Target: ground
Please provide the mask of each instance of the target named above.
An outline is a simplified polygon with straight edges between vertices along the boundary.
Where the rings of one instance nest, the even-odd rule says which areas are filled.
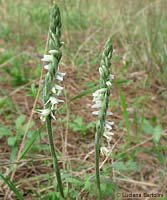
[[[109,110],[114,113],[110,120],[114,121],[114,135],[111,142],[112,152],[108,158],[101,156],[100,160],[101,170],[101,182],[104,200],[115,199],[166,199],[167,187],[166,171],[167,137],[166,115],[167,107],[166,103],[167,91],[166,73],[167,69],[167,56],[165,40],[166,36],[166,6],[165,1],[148,0],[134,1],[130,0],[120,1],[111,0],[85,1],[74,1],[68,3],[64,1],[57,1],[61,11],[63,27],[62,32],[62,39],[65,43],[62,48],[63,56],[59,67],[61,71],[67,73],[63,82],[64,91],[62,98],[66,102],[60,106],[56,116],[57,120],[53,122],[54,142],[60,165],[65,192],[69,199],[97,199],[95,180],[94,159],[94,141],[96,117],[92,116],[92,93],[98,84],[99,78],[98,70],[105,40],[111,35],[114,49],[111,70],[115,77],[111,91]],[[25,1],[8,1],[3,1],[0,10],[3,14],[0,18],[0,105],[1,109],[0,124],[0,171],[4,177],[8,177],[23,195],[25,200],[34,199],[56,199],[53,191],[57,186],[53,172],[53,167],[45,125],[40,120],[36,110],[42,107],[41,97],[37,98],[38,90],[42,89],[42,82],[40,76],[43,65],[41,61],[44,52],[49,24],[49,8],[51,4],[49,1],[37,1],[30,4]],[[0,199],[17,199],[5,183],[0,178]],[[43,69],[42,80],[46,73]],[[105,145],[103,138],[100,143]],[[17,156],[23,155],[20,160]]]

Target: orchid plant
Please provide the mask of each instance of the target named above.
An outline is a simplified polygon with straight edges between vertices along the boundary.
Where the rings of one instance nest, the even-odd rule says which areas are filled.
[[[43,89],[43,98],[44,108],[37,111],[40,113],[40,119],[44,122],[46,122],[51,152],[53,159],[54,168],[57,179],[58,186],[61,198],[62,199],[64,199],[64,195],[63,188],[60,171],[56,154],[53,140],[52,125],[52,119],[56,120],[56,116],[57,107],[59,103],[65,102],[57,97],[61,95],[63,88],[60,84],[63,80],[65,73],[60,72],[59,69],[59,64],[62,54],[60,49],[63,43],[60,39],[61,35],[61,20],[60,13],[59,9],[55,3],[51,9],[50,19],[49,40],[49,48],[48,55],[44,55],[42,61],[46,63],[44,67],[45,70],[47,70],[45,77]]]
[[[106,43],[104,49],[102,56],[101,63],[99,68],[100,80],[100,87],[93,94],[93,99],[94,105],[92,105],[92,108],[98,109],[100,110],[94,111],[91,113],[94,115],[98,115],[98,119],[96,125],[95,146],[95,161],[96,175],[96,179],[98,194],[98,199],[101,200],[102,198],[100,183],[100,178],[99,163],[100,151],[103,155],[107,156],[109,154],[110,150],[110,143],[114,134],[112,131],[112,127],[114,123],[115,122],[110,122],[106,120],[106,117],[109,116],[113,114],[112,112],[107,111],[108,107],[110,92],[112,85],[112,81],[114,78],[114,74],[113,76],[110,72],[111,61],[110,60],[112,56],[112,51],[113,51],[111,38],[109,38]],[[100,147],[100,141],[102,135],[106,138],[108,145],[107,147]]]

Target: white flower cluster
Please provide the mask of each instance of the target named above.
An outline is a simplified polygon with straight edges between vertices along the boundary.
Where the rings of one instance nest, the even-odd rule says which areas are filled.
[[[100,115],[101,109],[106,102],[104,102],[105,100],[105,96],[107,92],[107,91],[112,85],[111,80],[115,79],[114,78],[114,75],[110,75],[110,80],[106,82],[106,87],[102,88],[101,88],[97,90],[93,93],[93,99],[94,105],[93,103],[92,108],[99,108],[99,110],[97,111],[93,111],[92,114],[95,115]],[[108,147],[101,147],[100,152],[101,150],[101,154],[106,156],[109,155],[110,151],[110,143],[114,134],[112,131],[112,127],[114,124],[114,122],[110,122],[106,120],[103,125],[104,129],[103,135],[106,139],[108,144]],[[106,111],[106,116],[110,116],[114,113]],[[99,70],[100,74],[103,73],[102,70],[105,70],[100,67]]]
[[[58,99],[57,96],[61,95],[62,91],[64,88],[61,86],[57,84],[56,84],[52,87],[51,91],[52,95],[50,96],[48,100],[44,105],[44,109],[38,109],[38,113],[40,113],[40,119],[43,121],[45,121],[48,115],[52,115],[50,116],[54,119],[56,119],[54,114],[57,108],[57,104],[60,103],[64,102],[64,100]],[[48,52],[52,55],[44,55],[43,59],[41,59],[42,61],[50,63],[46,65],[45,64],[44,69],[45,69],[49,71],[50,70],[52,66],[51,67],[54,58],[53,55],[57,53],[60,53],[56,50],[51,50]],[[56,73],[55,79],[61,82],[62,80],[63,82],[63,78],[65,75],[66,74],[58,71]],[[50,105],[48,109],[48,104]]]

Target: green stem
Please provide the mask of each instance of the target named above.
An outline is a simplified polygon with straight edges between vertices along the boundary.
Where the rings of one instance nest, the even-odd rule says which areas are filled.
[[[64,199],[63,185],[62,184],[60,171],[58,163],[58,160],[56,154],[53,140],[52,127],[51,120],[51,116],[49,115],[46,119],[47,128],[49,140],[50,148],[53,160],[54,169],[57,179],[58,186],[60,193],[62,199]]]
[[[102,198],[101,190],[100,181],[100,172],[99,165],[100,149],[100,145],[99,140],[100,142],[100,131],[98,130],[96,131],[95,140],[95,162],[96,178],[96,182],[98,194],[98,200],[101,200]]]

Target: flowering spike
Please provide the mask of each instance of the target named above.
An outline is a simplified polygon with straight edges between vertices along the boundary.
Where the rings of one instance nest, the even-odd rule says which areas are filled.
[[[62,87],[54,83],[57,79],[61,81],[63,81],[63,77],[65,73],[58,72],[58,68],[59,64],[62,54],[60,48],[62,46],[61,35],[61,20],[60,13],[59,9],[55,3],[51,9],[50,18],[49,40],[49,48],[48,55],[44,55],[44,56],[42,60],[43,61],[48,63],[43,67],[47,70],[48,70],[46,75],[45,76],[43,91],[43,100],[44,108],[41,110],[39,110],[41,117],[40,117],[42,121],[46,121],[49,140],[51,152],[53,158],[54,168],[57,179],[59,189],[60,193],[61,199],[64,199],[63,185],[62,184],[59,166],[58,167],[58,162],[54,147],[52,131],[52,122],[51,124],[52,119],[56,119],[55,114],[57,110],[57,104],[64,101],[57,98],[57,96],[61,94],[63,87]]]
[[[110,72],[111,61],[110,60],[112,56],[112,51],[113,51],[111,38],[109,38],[106,43],[104,49],[99,69],[100,79],[100,85],[99,89],[94,92],[93,95],[93,102],[95,102],[95,104],[91,107],[94,108],[99,108],[99,110],[93,111],[92,114],[94,115],[98,115],[98,120],[96,124],[95,146],[95,153],[96,173],[96,177],[99,200],[101,200],[102,199],[101,194],[100,180],[99,161],[99,153],[100,151],[103,155],[108,156],[110,152],[110,149],[106,147],[101,147],[100,149],[100,141],[102,134],[107,140],[108,146],[112,138],[113,134],[114,133],[110,132],[112,129],[113,122],[110,122],[106,121],[106,116],[114,114],[111,112],[107,111],[108,107],[110,92],[111,87],[112,85],[112,81],[114,77]]]

